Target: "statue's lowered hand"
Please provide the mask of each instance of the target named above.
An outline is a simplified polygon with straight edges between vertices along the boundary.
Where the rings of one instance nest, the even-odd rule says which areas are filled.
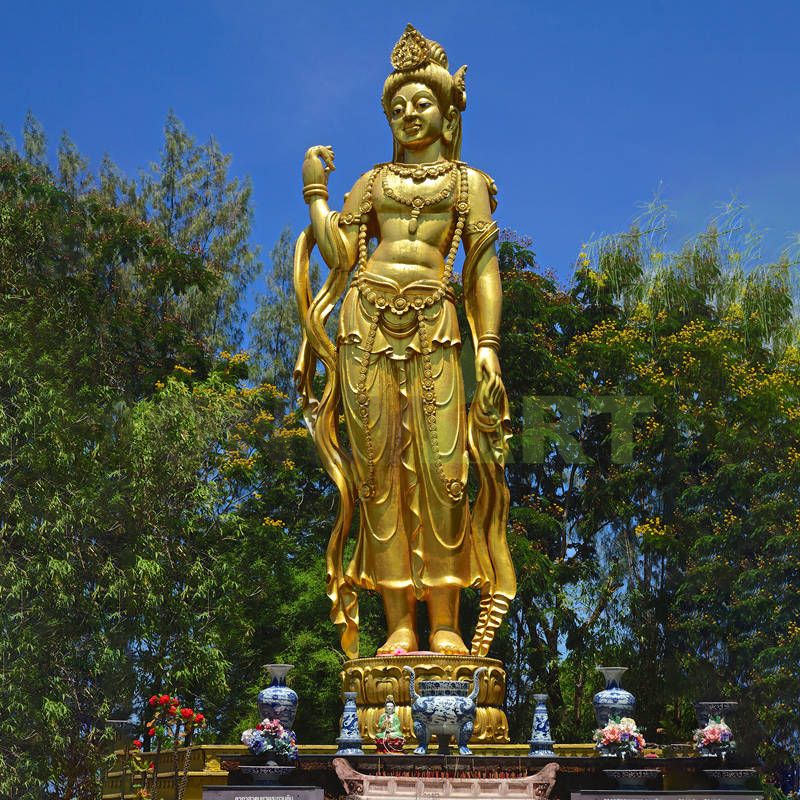
[[[504,390],[497,354],[494,349],[486,347],[479,347],[476,356],[476,373],[478,378],[477,399],[482,413],[486,416],[499,419],[499,410]]]

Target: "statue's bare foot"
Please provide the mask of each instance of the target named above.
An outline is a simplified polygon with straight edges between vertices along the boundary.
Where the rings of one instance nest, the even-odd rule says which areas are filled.
[[[418,642],[416,634],[413,630],[401,627],[392,632],[384,644],[377,649],[377,655],[391,655],[398,651],[409,652],[418,650]]]
[[[469,652],[461,637],[454,631],[446,629],[441,629],[432,633],[430,639],[431,651],[444,654],[465,655]]]

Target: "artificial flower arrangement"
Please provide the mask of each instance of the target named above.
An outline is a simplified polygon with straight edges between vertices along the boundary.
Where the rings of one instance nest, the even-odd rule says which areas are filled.
[[[171,749],[175,754],[179,747],[185,747],[183,768],[178,775],[177,754],[174,755],[174,768],[177,784],[185,787],[190,760],[191,745],[201,738],[207,723],[203,714],[183,705],[178,698],[167,694],[151,696],[148,702],[151,717],[146,724],[146,736],[149,741],[149,751],[154,754],[155,762],[144,756],[144,737],[138,737],[131,743],[129,768],[133,777],[132,786],[136,791],[135,797],[139,800],[147,800],[154,796],[159,766],[158,762],[163,749]]]
[[[253,755],[260,755],[267,756],[273,762],[277,764],[288,765],[297,758],[298,751],[294,732],[283,727],[279,720],[266,718],[253,728],[247,729],[242,733],[241,740],[248,748]]]
[[[714,756],[718,755],[723,758],[734,751],[736,746],[731,730],[722,717],[710,717],[708,723],[702,728],[697,729],[693,736],[693,743],[698,753],[703,756]]]
[[[147,723],[147,735],[150,739],[150,749],[187,746],[200,737],[201,730],[205,728],[206,722],[203,714],[195,711],[191,707],[183,706],[177,697],[172,697],[166,694],[151,696],[148,703],[152,716]]]
[[[611,717],[605,726],[596,730],[593,738],[601,755],[608,756],[613,756],[617,755],[623,757],[641,755],[645,745],[645,738],[638,729],[634,720],[629,717]]]

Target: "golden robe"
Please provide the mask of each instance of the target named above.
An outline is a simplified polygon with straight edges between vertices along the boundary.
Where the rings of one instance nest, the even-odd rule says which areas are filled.
[[[367,439],[371,440],[375,468],[373,496],[360,497],[360,524],[355,553],[345,573],[356,586],[368,589],[398,589],[413,586],[417,599],[425,599],[429,587],[467,587],[478,580],[478,570],[471,543],[469,510],[465,491],[455,500],[446,488],[453,480],[466,487],[469,463],[466,432],[467,420],[460,357],[461,343],[455,306],[451,295],[422,311],[426,338],[430,343],[430,351],[424,359],[417,313],[395,314],[388,309],[378,310],[355,285],[348,290],[341,309],[338,334],[340,383],[349,441],[360,487],[370,482]],[[429,296],[440,283],[436,281],[419,281],[403,289],[404,297]],[[368,412],[364,418],[358,399],[358,376],[366,360]],[[367,279],[379,291],[400,292],[391,280],[367,273]],[[435,405],[436,437],[431,437],[431,415],[424,412],[426,403]],[[432,393],[422,387],[427,362],[433,384]],[[366,349],[370,327],[376,323],[370,354]]]

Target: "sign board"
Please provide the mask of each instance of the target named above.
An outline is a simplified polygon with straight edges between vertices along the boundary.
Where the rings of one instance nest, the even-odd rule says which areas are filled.
[[[252,785],[248,786],[203,786],[202,800],[324,800],[324,793],[322,788],[310,786]]]

